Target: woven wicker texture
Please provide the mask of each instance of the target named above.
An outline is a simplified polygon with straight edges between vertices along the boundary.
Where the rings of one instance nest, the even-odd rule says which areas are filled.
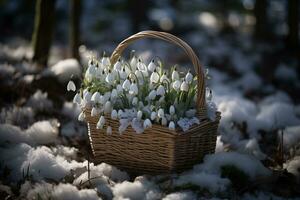
[[[91,117],[89,108],[84,111],[88,127],[89,138],[94,156],[94,163],[105,162],[126,170],[135,174],[158,174],[175,172],[179,172],[192,167],[195,164],[201,161],[205,154],[214,152],[216,143],[216,134],[219,122],[221,117],[219,111],[215,121],[210,121],[205,118],[206,113],[205,104],[205,85],[203,72],[199,60],[190,46],[180,39],[168,33],[153,31],[143,31],[131,36],[120,43],[116,48],[111,57],[111,62],[115,63],[121,55],[124,49],[136,40],[144,38],[155,38],[164,40],[175,44],[181,47],[186,53],[191,60],[198,78],[198,92],[197,101],[200,124],[192,127],[184,133],[179,129],[172,131],[165,127],[155,124],[150,129],[146,129],[143,134],[138,134],[129,126],[123,134],[119,134],[118,130],[119,124],[118,120],[113,120],[106,116],[106,123],[103,129],[96,129],[96,125],[100,117]],[[107,135],[106,130],[107,126],[112,126],[112,134]]]

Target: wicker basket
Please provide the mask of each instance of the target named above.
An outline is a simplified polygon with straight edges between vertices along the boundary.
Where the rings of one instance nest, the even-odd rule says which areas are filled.
[[[112,134],[106,135],[106,127],[103,129],[96,129],[96,124],[100,117],[91,117],[89,108],[84,111],[88,127],[89,138],[94,156],[94,163],[105,162],[116,166],[121,169],[137,174],[158,174],[175,172],[179,172],[192,167],[193,165],[202,160],[203,156],[209,153],[213,153],[215,149],[216,139],[216,134],[221,114],[217,111],[217,116],[215,121],[211,121],[206,118],[205,93],[205,88],[204,77],[199,60],[189,45],[180,39],[168,33],[153,31],[143,31],[131,36],[120,43],[114,51],[111,57],[112,65],[116,62],[125,48],[131,43],[136,40],[144,38],[155,38],[167,41],[175,44],[181,47],[189,57],[195,69],[198,79],[198,91],[197,95],[198,115],[201,124],[192,126],[189,130],[183,133],[181,130],[172,131],[165,127],[153,123],[152,129],[146,129],[143,134],[136,134],[132,127],[128,127],[123,134],[118,134],[119,121],[113,120],[106,116],[106,126],[112,126]]]

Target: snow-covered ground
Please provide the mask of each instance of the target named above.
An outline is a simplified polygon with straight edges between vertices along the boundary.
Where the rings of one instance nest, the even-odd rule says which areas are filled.
[[[280,48],[280,44],[269,45],[255,42],[248,35],[238,34],[222,37],[213,31],[200,28],[183,35],[182,38],[192,45],[204,66],[209,69],[210,79],[206,85],[213,90],[213,98],[222,116],[219,127],[215,154],[207,155],[202,162],[182,173],[156,176],[145,175],[136,177],[106,163],[96,164],[92,162],[86,124],[77,120],[80,109],[71,102],[73,94],[69,95],[66,91],[67,82],[71,76],[79,77],[84,68],[75,60],[62,57],[62,48],[54,44],[49,62],[51,66],[37,75],[34,66],[27,61],[32,55],[32,51],[28,43],[20,42],[20,46],[16,47],[9,44],[0,44],[0,108],[0,199],[9,196],[13,199],[107,199],[146,199],[182,200],[205,199],[284,199],[290,198],[300,199],[300,104],[299,100],[300,78],[296,68],[298,64],[296,58],[283,59],[278,65],[268,69],[265,56]],[[160,41],[145,40],[130,46],[147,61],[158,55],[172,64],[180,63],[184,71],[191,67],[183,52]],[[89,38],[95,43],[102,42],[97,49],[111,51],[118,44],[107,38],[110,32],[117,32],[115,40],[123,39],[129,31],[127,16],[118,15],[111,27],[100,34],[87,31],[83,37]],[[213,23],[205,25],[214,26],[215,18],[209,13],[203,13],[197,17],[189,17],[186,12],[179,23],[190,24],[201,24],[209,19]],[[87,47],[81,45],[80,50],[84,66],[90,51]],[[88,30],[92,25],[91,15],[85,16],[83,28]],[[104,16],[99,10],[94,14]],[[171,14],[163,17],[174,17],[172,11]],[[156,15],[161,11],[155,9]],[[100,52],[94,52],[97,56]]]

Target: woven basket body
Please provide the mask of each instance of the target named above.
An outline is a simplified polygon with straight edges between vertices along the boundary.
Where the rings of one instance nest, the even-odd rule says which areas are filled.
[[[205,105],[205,91],[204,76],[198,59],[190,47],[184,42],[171,34],[153,31],[143,31],[132,36],[121,42],[111,56],[111,62],[113,63],[117,60],[124,49],[133,41],[145,37],[156,38],[168,41],[174,43],[183,48],[191,60],[198,78],[198,96],[197,101],[200,124],[192,126],[188,131],[182,132],[179,128],[174,131],[160,125],[153,124],[151,128],[145,130],[143,134],[137,134],[130,125],[123,134],[118,133],[119,121],[110,119],[110,117],[106,116],[106,122],[103,129],[96,129],[96,125],[100,117],[91,117],[89,108],[84,111],[86,120],[88,125],[88,130],[90,142],[94,156],[94,163],[104,162],[133,173],[138,174],[158,174],[175,172],[179,172],[192,167],[195,164],[201,161],[205,154],[212,153],[215,151],[216,135],[221,113],[217,112],[215,121],[211,121],[206,118]],[[112,126],[112,131],[111,135],[106,133],[107,126]]]

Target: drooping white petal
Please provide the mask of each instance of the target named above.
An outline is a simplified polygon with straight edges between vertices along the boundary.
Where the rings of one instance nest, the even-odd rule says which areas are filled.
[[[114,82],[115,77],[111,71],[109,69],[108,75],[107,73],[106,79],[105,79],[108,84],[113,84]]]
[[[180,90],[181,82],[180,80],[175,80],[172,84],[173,89],[177,91],[179,91]]]
[[[120,110],[118,110],[118,117],[119,119],[123,117],[123,112],[120,108]]]
[[[150,72],[153,72],[156,68],[156,63],[155,65],[154,60],[152,60],[148,65],[148,67],[147,67]]]
[[[95,107],[93,107],[91,111],[91,116],[93,117],[98,115],[99,113],[99,109],[98,109]]]
[[[172,79],[173,81],[178,80],[180,79],[179,74],[175,68],[172,73]]]
[[[156,90],[152,90],[149,94],[148,96],[150,100],[154,100],[156,96],[157,95]]]
[[[159,85],[156,91],[156,94],[162,96],[166,95],[165,94],[165,89],[163,85]]]
[[[167,125],[167,121],[166,117],[162,117],[161,120],[161,125],[166,126]]]
[[[174,115],[175,113],[175,108],[172,104],[169,109],[169,111],[170,115]]]
[[[104,67],[109,67],[111,64],[109,57],[104,56],[101,61],[101,62]]]
[[[130,85],[131,87],[130,81],[127,79],[126,79],[123,84],[122,86],[125,91],[129,91],[130,89]]]
[[[157,114],[159,118],[165,117],[164,116],[164,110],[161,108],[159,109]]]
[[[133,95],[137,95],[138,93],[138,87],[136,83],[134,81],[130,86],[129,94]]]
[[[91,100],[92,95],[91,94],[88,90],[84,95],[83,99],[84,99],[88,104]]]
[[[146,65],[139,59],[137,63],[137,66],[138,70],[142,71],[146,71],[147,69]]]
[[[121,71],[122,67],[122,64],[120,60],[118,60],[114,65],[113,69],[117,71]]]
[[[154,72],[153,71],[150,77],[150,82],[153,83],[158,83],[160,79],[159,75],[156,71],[155,69]]]
[[[112,110],[111,114],[111,118],[115,120],[117,119],[118,115],[117,111],[116,110]]]
[[[85,116],[84,112],[81,112],[78,117],[79,122],[80,121],[84,121],[85,120]]]
[[[136,97],[135,96],[132,100],[132,105],[135,106],[138,104],[138,98]]]
[[[187,82],[185,81],[183,81],[180,87],[180,90],[183,91],[188,92],[189,88],[189,86]]]
[[[169,80],[165,72],[161,77],[160,80],[161,83],[166,82],[170,81]]]
[[[76,94],[73,99],[73,103],[77,103],[79,105],[81,102],[81,97],[79,93],[76,93]]]
[[[104,106],[104,113],[107,114],[111,112],[112,108],[111,102],[109,101],[107,101]]]
[[[137,60],[136,56],[133,56],[130,62],[130,65],[133,71],[135,71],[137,67]]]
[[[152,112],[151,113],[151,117],[150,115],[151,120],[153,120],[157,117],[157,113],[154,111]]]
[[[117,89],[113,89],[111,93],[111,98],[110,96],[111,100],[115,100],[118,96],[118,94]]]
[[[105,121],[106,121],[104,116],[100,116],[100,117],[97,123],[96,128],[98,129],[102,129],[105,123]]]
[[[121,80],[125,80],[127,78],[128,74],[127,75],[126,71],[124,67],[119,73],[120,77]]]
[[[187,83],[191,83],[193,80],[193,76],[190,71],[191,70],[189,70],[185,77],[185,79]]]
[[[141,119],[143,114],[142,111],[139,110],[137,113],[137,119],[141,120],[139,119]]]
[[[145,119],[143,125],[144,129],[151,128],[152,127],[152,123],[147,117],[146,121]]]
[[[91,100],[92,101],[95,103],[99,103],[100,102],[100,98],[101,96],[99,92],[96,92],[92,95]]]
[[[67,91],[76,91],[76,87],[74,82],[71,80],[70,80],[67,85]]]
[[[172,120],[169,124],[168,128],[171,130],[175,130],[175,124]]]

